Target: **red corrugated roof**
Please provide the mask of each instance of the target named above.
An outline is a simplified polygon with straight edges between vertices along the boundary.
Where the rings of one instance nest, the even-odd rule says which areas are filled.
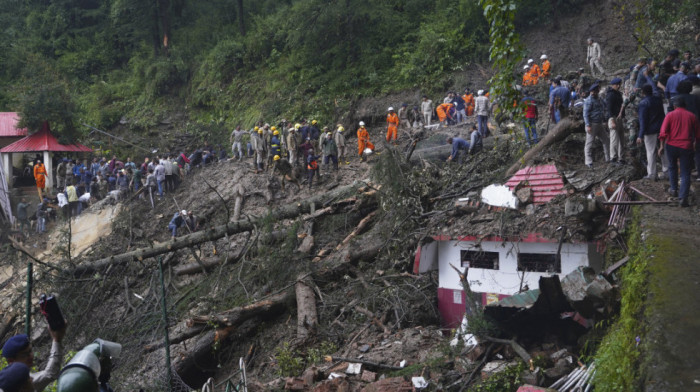
[[[5,153],[38,152],[42,151],[61,152],[90,152],[93,150],[83,145],[79,144],[64,145],[59,143],[57,139],[51,132],[47,123],[45,122],[41,130],[31,135],[25,137],[1,149],[0,152]]]
[[[565,193],[563,179],[561,175],[554,164],[546,165],[531,167],[527,167],[519,171],[504,184],[513,191],[519,183],[526,182],[525,186],[531,188],[533,192],[533,204],[544,204],[548,202],[556,196]]]
[[[17,128],[16,126],[19,120],[19,115],[15,112],[0,112],[0,137],[22,137],[27,135],[27,128]]]

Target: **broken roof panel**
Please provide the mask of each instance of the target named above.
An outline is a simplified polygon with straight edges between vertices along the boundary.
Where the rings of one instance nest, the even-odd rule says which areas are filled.
[[[504,184],[514,191],[519,185],[527,187],[533,190],[533,204],[546,204],[559,194],[565,194],[563,178],[553,163],[549,165],[529,166],[520,170]]]

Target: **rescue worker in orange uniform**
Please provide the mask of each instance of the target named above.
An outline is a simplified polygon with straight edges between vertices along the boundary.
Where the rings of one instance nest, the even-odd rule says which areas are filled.
[[[541,61],[542,59],[541,74],[541,78],[548,79],[550,75],[551,65],[546,54],[543,54],[540,59]]]
[[[535,85],[535,81],[532,76],[529,65],[526,65],[523,67],[524,71],[522,86],[531,86]]]
[[[44,165],[41,160],[37,160],[37,163],[34,165],[33,172],[39,196],[40,201],[43,201],[43,192],[45,188],[46,182],[47,173]]]
[[[535,86],[539,81],[540,75],[540,73],[541,73],[539,65],[535,63],[533,59],[529,59],[528,62],[528,66],[530,66],[530,72],[531,78]]]
[[[471,116],[473,115],[475,102],[474,101],[474,96],[472,92],[471,92],[469,88],[465,88],[465,93],[462,98],[465,102],[467,116]]]
[[[358,154],[364,162],[365,158],[364,154],[364,150],[368,148],[373,151],[375,147],[370,141],[368,132],[363,121],[360,121],[359,124],[360,127],[357,132],[358,140]]]
[[[387,132],[386,137],[387,142],[389,142],[393,136],[394,141],[397,139],[397,128],[400,122],[398,115],[394,111],[394,107],[389,107],[388,110],[387,120],[388,128]]]
[[[451,103],[444,103],[436,106],[436,111],[439,120],[441,124],[446,125],[451,125],[451,111],[454,105]]]

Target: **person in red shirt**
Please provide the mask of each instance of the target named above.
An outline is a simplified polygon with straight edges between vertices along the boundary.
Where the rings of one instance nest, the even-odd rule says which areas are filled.
[[[692,162],[696,143],[700,137],[700,124],[696,116],[686,109],[685,99],[674,99],[675,109],[667,114],[662,124],[659,137],[661,141],[659,156],[665,151],[669,164],[669,179],[670,183],[669,194],[674,197],[678,196],[682,207],[689,207],[688,197]],[[680,193],[678,189],[678,169],[680,163]]]
[[[525,135],[528,145],[536,144],[538,141],[538,136],[536,128],[538,117],[538,110],[534,98],[526,94],[527,95],[520,101],[525,105],[524,110],[525,117],[524,126]]]

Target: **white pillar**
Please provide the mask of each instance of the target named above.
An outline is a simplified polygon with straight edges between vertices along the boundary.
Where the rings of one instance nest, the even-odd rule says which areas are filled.
[[[53,194],[53,171],[51,153],[48,151],[43,151],[43,159],[45,167],[47,173],[46,182],[46,189],[47,189],[46,193],[50,195]]]
[[[11,189],[13,185],[13,178],[12,174],[13,170],[12,161],[12,153],[2,153],[2,161],[4,173],[3,174],[8,185],[8,189]]]

